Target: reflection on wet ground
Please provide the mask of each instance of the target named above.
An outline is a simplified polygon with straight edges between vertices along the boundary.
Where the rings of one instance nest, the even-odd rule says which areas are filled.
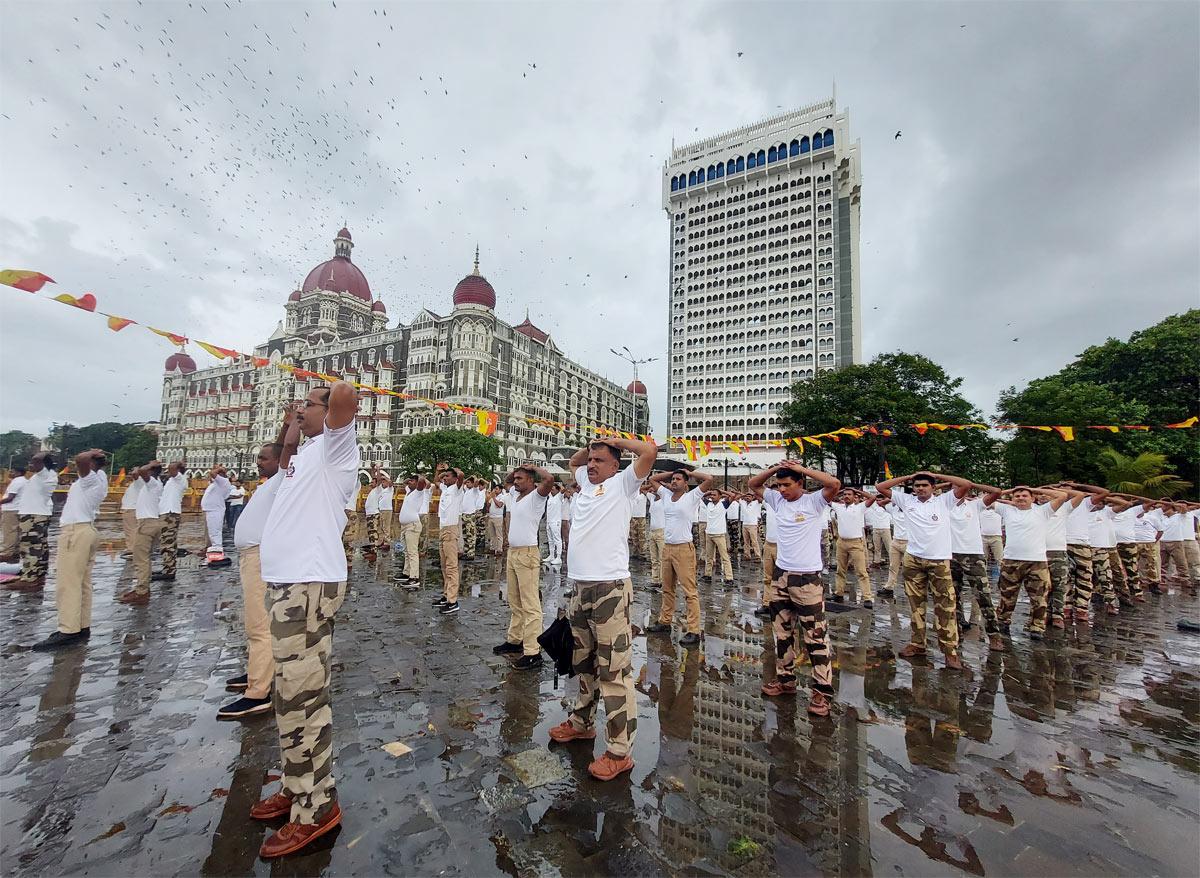
[[[335,635],[335,748],[344,826],[310,854],[271,864],[256,857],[267,827],[246,819],[248,809],[278,769],[273,719],[221,724],[213,714],[228,697],[222,680],[241,671],[243,650],[236,568],[211,573],[190,564],[142,610],[112,602],[130,568],[112,548],[96,561],[96,613],[89,645],[48,655],[27,648],[53,626],[54,595],[0,594],[4,648],[0,721],[3,865],[6,874],[304,875],[325,874],[595,875],[614,874],[1194,875],[1196,862],[1200,638],[1175,632],[1176,617],[1197,615],[1197,599],[1173,594],[1120,617],[1034,644],[1017,634],[1011,653],[988,653],[977,628],[964,637],[965,675],[895,659],[907,638],[907,614],[888,602],[832,617],[839,704],[830,720],[810,720],[804,701],[766,700],[757,691],[773,660],[756,608],[761,578],[757,565],[743,564],[732,587],[701,583],[705,639],[688,651],[663,636],[634,640],[640,718],[633,775],[606,785],[590,780],[585,766],[603,744],[547,748],[549,727],[560,721],[574,681],[516,670],[490,650],[504,635],[503,567],[495,558],[467,564],[462,613],[447,620],[428,611],[438,572],[431,552],[422,593],[408,594],[393,585],[393,558],[357,562]],[[643,627],[658,597],[637,561],[635,624]],[[542,578],[547,620],[566,605],[566,580],[557,571]]]

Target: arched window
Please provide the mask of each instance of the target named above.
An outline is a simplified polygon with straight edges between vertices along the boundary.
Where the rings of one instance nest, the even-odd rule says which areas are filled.
[[[725,166],[723,162],[716,165],[716,177],[721,178],[724,176]]]
[[[697,181],[697,176],[694,170],[688,174],[688,186],[696,185]]]
[[[800,151],[800,145],[799,141],[794,139],[791,143],[789,149],[789,156],[793,157],[798,155]]]
[[[672,192],[677,191],[679,186],[679,181],[678,177],[672,176],[670,188]]]
[[[758,150],[757,157],[758,165],[761,166],[765,164],[766,154],[764,150]]]
[[[806,135],[800,139],[799,151],[801,154],[810,152],[810,144],[809,139]]]
[[[826,130],[824,134],[823,143],[823,147],[830,147],[834,145],[834,133],[830,130]]]
[[[772,146],[768,152],[768,163],[775,163],[778,159],[778,155],[776,147]]]
[[[751,153],[746,156],[746,167],[751,170],[757,166],[757,159],[755,153]]]
[[[709,165],[707,173],[707,179],[711,181],[716,178],[716,169],[714,165]]]
[[[739,172],[744,171],[745,167],[745,159],[739,156],[736,160],[736,171]]]

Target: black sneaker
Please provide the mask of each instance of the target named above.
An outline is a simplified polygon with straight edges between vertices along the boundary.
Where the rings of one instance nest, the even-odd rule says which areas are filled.
[[[151,581],[174,581],[177,576],[173,573],[169,573],[158,572],[151,575]]]
[[[271,697],[258,699],[243,697],[219,709],[216,716],[220,719],[233,719],[272,712],[273,708]]]
[[[513,663],[514,668],[520,670],[528,670],[541,668],[544,663],[542,656],[538,653],[533,655],[524,655]]]
[[[433,608],[440,608],[448,603],[447,598],[443,595],[439,595],[432,603]]]
[[[999,633],[1008,638],[1011,635],[1010,624],[1001,623],[998,626]]]
[[[662,623],[656,623],[645,627],[644,632],[648,634],[654,634],[669,633],[671,629],[670,625]]]
[[[225,688],[233,690],[244,690],[248,688],[248,677],[247,673],[227,679],[225,683]]]
[[[760,618],[767,619],[771,618],[771,612],[768,606],[761,606],[753,611],[753,615]]]
[[[494,647],[492,651],[495,655],[516,654],[523,652],[523,648],[521,644],[517,643],[511,643],[507,641]]]
[[[686,647],[690,647],[699,645],[701,641],[700,635],[696,633],[688,632],[679,640],[679,644]]]
[[[82,627],[79,633],[84,639],[90,638],[90,627]]]
[[[443,615],[448,615],[457,614],[459,611],[459,606],[458,602],[446,602],[441,608],[440,613]]]
[[[866,609],[873,609],[874,604],[873,600],[867,599],[869,600],[864,600],[862,606]]]
[[[32,646],[33,651],[50,651],[55,649],[67,647],[71,645],[81,643],[88,638],[82,631],[69,634],[58,631],[54,631],[48,637]]]

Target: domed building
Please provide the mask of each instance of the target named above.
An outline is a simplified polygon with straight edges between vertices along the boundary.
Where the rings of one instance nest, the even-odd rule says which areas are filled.
[[[186,461],[191,471],[202,471],[219,462],[242,475],[252,474],[258,447],[276,437],[284,404],[304,397],[325,379],[297,377],[277,363],[421,398],[407,399],[367,392],[361,393],[357,425],[365,474],[374,464],[388,469],[404,436],[445,428],[476,429],[474,414],[455,412],[423,400],[501,411],[495,433],[509,467],[528,459],[551,462],[552,450],[581,445],[593,435],[590,426],[605,426],[628,432],[647,433],[649,418],[644,385],[637,381],[625,388],[569,359],[528,315],[515,327],[496,317],[497,290],[481,272],[477,247],[472,269],[452,288],[448,315],[432,303],[419,311],[409,325],[399,322],[389,328],[387,308],[351,255],[354,245],[349,229],[341,228],[334,239],[334,256],[312,268],[284,301],[284,318],[250,358],[226,359],[203,370],[182,350],[166,360],[162,399],[159,458]],[[563,430],[539,422],[567,425]]]

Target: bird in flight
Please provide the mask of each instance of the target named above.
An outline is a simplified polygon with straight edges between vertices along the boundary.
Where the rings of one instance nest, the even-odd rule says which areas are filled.
[[[900,139],[902,133],[899,129],[894,136],[894,139]]]

